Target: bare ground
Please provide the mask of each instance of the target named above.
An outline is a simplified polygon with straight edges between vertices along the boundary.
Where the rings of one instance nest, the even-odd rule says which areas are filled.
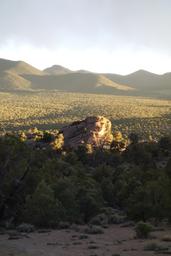
[[[108,228],[104,230],[104,234],[88,235],[84,232],[85,227],[79,227],[77,231],[73,229],[58,230],[46,231],[42,232],[38,231],[28,234],[23,234],[16,239],[8,239],[17,235],[11,236],[16,231],[10,231],[7,233],[0,235],[0,256],[117,256],[149,256],[158,254],[162,256],[163,255],[171,255],[171,241],[167,242],[162,241],[162,238],[166,236],[171,236],[171,227],[160,231],[156,231],[152,233],[152,238],[145,240],[135,238],[135,233],[133,227],[122,227],[118,225],[113,225]],[[145,251],[144,248],[147,245],[152,243],[163,246],[168,249],[165,251],[160,251],[156,252],[152,251]]]

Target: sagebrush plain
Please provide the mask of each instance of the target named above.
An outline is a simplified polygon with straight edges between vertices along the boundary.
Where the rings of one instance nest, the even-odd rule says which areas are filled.
[[[132,132],[140,134],[143,139],[149,138],[150,135],[155,139],[165,135],[169,134],[171,126],[170,116],[171,108],[171,101],[164,99],[145,98],[141,97],[129,96],[104,95],[92,94],[72,93],[53,91],[48,92],[46,91],[35,91],[31,92],[0,92],[0,131],[4,129],[8,131],[25,130],[29,129],[31,127],[37,127],[45,130],[48,129],[59,129],[63,126],[68,124],[76,120],[80,120],[92,115],[103,115],[112,120],[113,130],[118,130],[122,132],[125,137]]]

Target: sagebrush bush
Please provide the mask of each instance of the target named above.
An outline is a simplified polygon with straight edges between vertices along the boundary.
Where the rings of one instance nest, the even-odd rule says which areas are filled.
[[[146,223],[141,221],[139,222],[138,222],[135,228],[136,233],[136,237],[139,238],[144,238],[144,239],[148,238],[152,230],[152,226],[148,223]]]

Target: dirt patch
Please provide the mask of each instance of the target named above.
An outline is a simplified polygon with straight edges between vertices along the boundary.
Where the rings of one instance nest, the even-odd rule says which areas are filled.
[[[29,233],[29,236],[22,235],[17,239],[9,239],[9,234],[0,235],[0,256],[71,256],[120,256],[140,256],[155,255],[156,253],[162,256],[168,254],[170,252],[171,256],[171,242],[169,241],[166,242],[161,239],[171,234],[171,228],[164,229],[160,231],[156,231],[152,233],[152,238],[147,240],[139,239],[135,239],[135,233],[133,227],[122,227],[118,225],[113,225],[106,229],[104,229],[104,234],[85,234],[84,231],[86,227],[77,227],[77,231],[71,229],[59,230],[54,230],[40,233],[40,232]],[[154,243],[165,249],[165,251],[154,252],[154,250],[143,250],[148,247],[147,245]]]

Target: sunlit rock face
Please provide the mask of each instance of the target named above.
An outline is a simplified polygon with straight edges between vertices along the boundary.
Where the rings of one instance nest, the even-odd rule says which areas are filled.
[[[61,132],[63,133],[64,137],[64,146],[72,148],[76,148],[81,145],[85,145],[89,144],[96,148],[99,147],[105,147],[109,146],[112,140],[111,125],[111,121],[106,118],[102,116],[90,116],[85,119],[85,120],[73,122],[72,124],[63,128],[62,128]]]

